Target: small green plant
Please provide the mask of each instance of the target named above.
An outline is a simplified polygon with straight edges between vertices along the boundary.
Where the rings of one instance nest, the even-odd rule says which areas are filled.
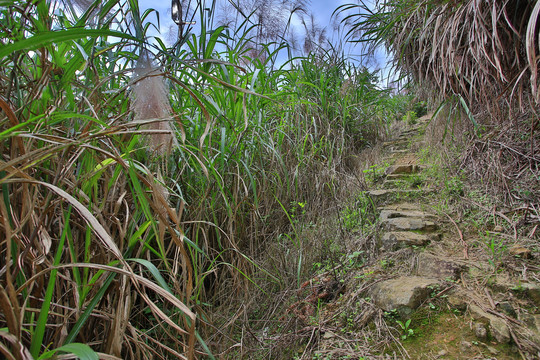
[[[345,229],[348,231],[353,231],[357,229],[361,224],[361,217],[360,213],[358,209],[354,209],[348,206],[342,211],[341,215]]]
[[[413,106],[413,110],[419,118],[427,114],[428,111],[427,106],[427,102],[423,101],[422,101],[415,103]]]
[[[452,176],[444,182],[444,193],[453,197],[457,197],[465,195],[464,194],[464,184],[463,180],[461,176]]]
[[[504,243],[503,239],[501,239],[487,231],[483,237],[485,244],[490,254],[488,261],[493,268],[497,268],[503,256],[507,249],[506,245]]]
[[[351,254],[347,255],[347,267],[350,268],[358,267],[362,265],[364,261],[362,257],[360,256],[364,254],[364,252],[362,251],[356,251]]]
[[[417,123],[418,116],[417,116],[416,112],[412,111],[408,111],[403,117],[402,120],[408,124],[411,125],[413,125]]]
[[[376,164],[372,165],[367,169],[363,170],[364,175],[367,182],[372,185],[375,184],[384,178],[386,169],[390,164],[386,162],[384,164],[380,165]]]
[[[421,187],[424,182],[424,179],[422,175],[420,174],[411,174],[410,176],[406,178],[407,184],[408,184],[410,188],[417,188]]]
[[[404,340],[411,337],[415,334],[413,329],[410,327],[411,321],[411,319],[410,319],[405,322],[405,323],[399,320],[396,320],[397,325],[398,324],[402,331],[401,339]]]
[[[394,260],[390,259],[382,259],[381,261],[380,259],[380,264],[383,269],[388,269],[394,266]]]

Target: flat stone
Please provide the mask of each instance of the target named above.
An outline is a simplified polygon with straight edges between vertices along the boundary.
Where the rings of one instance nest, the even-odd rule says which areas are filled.
[[[509,250],[509,251],[511,255],[525,259],[530,259],[532,256],[531,250],[523,246],[519,245],[513,245]]]
[[[402,180],[406,179],[410,177],[410,174],[390,174],[386,176],[387,181],[388,180]]]
[[[533,314],[535,315],[527,314],[520,314],[520,320],[524,322],[529,328],[529,329],[533,331],[532,338],[531,340],[535,341],[536,343],[540,343],[540,314]]]
[[[388,219],[399,218],[414,218],[429,219],[433,220],[437,218],[435,215],[427,213],[422,211],[416,210],[399,210],[386,209],[382,210],[381,209],[380,218],[383,221],[387,221]]]
[[[371,290],[371,297],[376,305],[386,311],[397,310],[401,316],[408,316],[424,301],[429,297],[432,291],[432,287],[439,284],[438,279],[427,278],[415,276],[409,276],[407,277],[401,277],[381,282],[374,285]]]
[[[385,172],[386,175],[393,174],[411,174],[415,172],[415,166],[413,165],[401,165],[397,164],[399,165],[394,165],[387,168]]]
[[[432,221],[426,220],[419,218],[405,218],[392,218],[382,222],[388,231],[424,231],[428,232],[437,230],[438,226]]]
[[[486,340],[487,338],[487,330],[485,324],[481,322],[477,322],[473,324],[473,330],[475,334],[476,337],[480,340]]]
[[[418,258],[417,275],[422,276],[427,276],[434,277],[442,279],[458,279],[460,274],[463,270],[463,267],[451,261],[446,260],[441,258],[437,256],[426,253],[421,253]]]
[[[404,154],[409,153],[409,150],[405,149],[398,149],[390,151],[392,154]]]
[[[527,283],[521,283],[521,287],[522,287],[529,298],[534,301],[537,306],[540,306],[540,286],[539,284]]]
[[[409,196],[418,197],[423,195],[427,195],[435,191],[434,189],[399,189],[381,189],[377,190],[373,190],[366,192],[372,199],[373,201],[378,202],[383,202],[387,201],[391,199],[395,200],[404,197]]]
[[[418,234],[413,232],[401,231],[394,232],[388,232],[383,235],[382,239],[382,245],[385,250],[389,251],[393,251],[410,246],[425,246],[431,242],[439,239],[439,234]]]
[[[499,309],[505,314],[508,316],[515,318],[517,318],[517,314],[515,310],[512,305],[508,302],[502,302],[498,304],[497,305],[498,309]]]
[[[469,304],[469,310],[471,315],[474,319],[484,321],[489,327],[491,335],[497,342],[502,343],[509,343],[511,339],[509,328],[503,320],[496,316],[488,313],[484,311],[479,307],[473,304]]]
[[[383,183],[383,188],[388,189],[392,189],[398,187],[401,185],[401,181],[399,180],[385,180]]]
[[[418,204],[410,203],[401,203],[399,204],[394,204],[382,206],[377,208],[380,211],[384,210],[405,211],[422,211],[422,209]]]
[[[460,291],[451,292],[447,299],[448,302],[451,307],[458,310],[463,312],[467,309],[468,303],[466,299],[466,294]]]

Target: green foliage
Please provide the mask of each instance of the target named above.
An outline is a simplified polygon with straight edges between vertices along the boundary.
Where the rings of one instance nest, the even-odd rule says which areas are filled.
[[[408,124],[411,125],[413,125],[417,123],[417,119],[418,117],[416,112],[414,111],[407,111],[407,113],[403,116],[402,120]]]
[[[411,323],[411,319],[406,320],[408,321],[403,322],[399,320],[396,320],[396,322],[399,326],[400,327],[402,332],[401,339],[404,340],[411,337],[415,335],[415,334],[414,330],[410,327]]]
[[[70,2],[32,2],[13,0],[13,6],[0,6],[0,88],[1,92],[0,145],[3,230],[1,264],[7,264],[0,283],[8,290],[11,303],[0,310],[17,309],[5,324],[9,331],[34,358],[55,356],[55,352],[89,350],[76,342],[90,343],[92,351],[120,356],[129,350],[145,356],[194,358],[196,350],[213,358],[196,319],[220,296],[223,283],[234,284],[231,294],[256,286],[253,274],[260,269],[270,282],[288,283],[254,260],[279,233],[296,257],[294,263],[298,281],[303,264],[303,240],[300,235],[301,218],[321,205],[323,195],[336,194],[346,155],[374,143],[403,108],[403,100],[379,88],[377,74],[352,63],[335,48],[291,60],[279,68],[275,62],[279,51],[287,50],[287,44],[252,44],[250,21],[234,29],[213,26],[215,3],[198,1],[200,34],[189,34],[171,46],[147,34],[158,23],[154,9],[141,13],[137,1],[110,0],[75,9]],[[370,225],[373,205],[364,197],[344,212],[346,229],[353,231]],[[363,263],[360,252],[340,257],[350,269]],[[170,150],[165,148],[162,135],[172,137]]]
[[[414,103],[412,110],[417,116],[418,118],[422,117],[426,115],[428,111],[427,106],[427,102],[423,101],[418,102]]]
[[[373,185],[374,185],[382,180],[385,176],[385,172],[389,165],[390,164],[385,162],[385,163],[380,165],[376,164],[372,165],[367,169],[363,170],[364,175],[368,184]]]
[[[495,235],[490,233],[491,232],[487,232],[482,236],[483,242],[489,253],[489,257],[488,261],[493,268],[493,269],[497,270],[502,261],[503,257],[505,256],[507,251],[507,247],[504,240]]]

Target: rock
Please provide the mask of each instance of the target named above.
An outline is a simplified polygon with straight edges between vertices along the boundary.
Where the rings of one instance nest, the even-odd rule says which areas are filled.
[[[460,350],[461,352],[465,352],[472,348],[472,343],[471,343],[467,341],[463,340],[460,344]]]
[[[386,179],[391,181],[396,180],[402,180],[407,179],[409,178],[409,174],[390,174],[386,176]]]
[[[422,276],[427,276],[434,277],[442,279],[457,279],[462,271],[463,271],[463,267],[453,262],[442,259],[439,257],[426,253],[421,253],[418,258],[417,275]]]
[[[381,282],[376,284],[372,287],[371,294],[374,304],[387,311],[397,310],[401,316],[407,316],[425,300],[430,296],[433,287],[439,284],[437,279],[428,278],[413,276],[408,277],[401,277]]]
[[[496,316],[488,313],[484,311],[479,307],[473,304],[469,304],[469,310],[473,319],[485,321],[488,324],[491,335],[497,342],[502,343],[509,343],[511,339],[509,328],[503,320]]]
[[[515,282],[515,281],[511,279],[509,275],[506,273],[499,273],[492,277],[491,277],[488,283],[491,288],[496,292],[506,292],[516,287]]]
[[[534,326],[537,332],[540,334],[540,314],[535,314],[537,315],[532,315],[532,316],[534,320]]]
[[[461,292],[454,292],[449,295],[447,299],[448,302],[451,307],[460,311],[465,311],[467,308],[468,304],[466,300],[465,299],[466,294],[464,294]]]
[[[323,336],[323,339],[330,339],[336,337],[336,336],[333,332],[329,331],[326,331]]]
[[[416,210],[403,210],[383,209],[380,214],[380,218],[382,221],[386,221],[390,219],[397,218],[412,218],[431,219],[433,220],[437,218],[435,215],[427,213],[422,211]]]
[[[497,307],[505,314],[511,317],[516,318],[517,318],[517,313],[509,302],[501,302],[503,303],[499,303]]]
[[[382,240],[382,245],[383,249],[389,251],[393,251],[409,246],[424,246],[428,244],[432,241],[436,241],[439,240],[439,234],[419,234],[411,232],[406,232],[401,231],[397,232],[388,232],[383,235]]]
[[[406,196],[415,196],[425,195],[435,191],[432,189],[409,189],[405,190],[399,189],[383,189],[381,190],[376,190],[368,191],[367,194],[376,202],[381,202]]]
[[[520,245],[513,245],[509,250],[509,251],[512,256],[519,257],[524,259],[528,259],[532,258],[532,254],[530,249],[527,248]]]
[[[499,353],[500,352],[496,349],[488,345],[486,345],[486,349],[493,355],[498,355]]]
[[[525,292],[527,296],[533,300],[537,306],[540,306],[540,286],[539,284],[527,283],[521,283],[521,286]]]
[[[414,165],[406,164],[408,165],[400,164],[396,165],[394,165],[387,168],[385,172],[386,175],[395,174],[410,174],[414,172],[415,172],[415,167]]]
[[[444,350],[442,350],[438,352],[437,356],[439,357],[443,357],[447,355],[448,355],[448,351]]]
[[[401,211],[422,211],[422,209],[418,204],[410,203],[401,203],[397,204],[393,204],[380,207],[376,209],[380,211],[386,210]]]
[[[428,220],[424,220],[420,218],[392,218],[382,222],[388,231],[416,231],[414,230],[430,232],[437,230],[438,226],[433,222]]]
[[[480,340],[486,340],[487,338],[487,330],[485,324],[481,323],[482,322],[478,322],[473,324],[473,330],[475,334],[476,337]]]

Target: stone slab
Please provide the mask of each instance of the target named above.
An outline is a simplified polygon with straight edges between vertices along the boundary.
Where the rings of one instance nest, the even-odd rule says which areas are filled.
[[[428,253],[421,253],[418,257],[418,265],[416,270],[417,276],[428,276],[437,278],[442,279],[449,279],[456,280],[463,271],[464,267],[456,263]]]
[[[403,231],[396,231],[394,232],[388,232],[383,235],[381,240],[382,246],[384,250],[393,251],[403,248],[407,247],[418,246],[424,246],[428,245],[431,241],[435,241],[439,240],[439,234],[418,234],[413,232]]]
[[[386,221],[390,219],[397,218],[417,218],[434,220],[437,218],[435,215],[427,213],[423,211],[417,210],[396,210],[387,209],[381,210],[380,217],[381,221]]]
[[[438,225],[431,221],[418,218],[393,218],[382,222],[385,227],[388,231],[419,231],[432,232],[438,229]]]
[[[394,279],[388,280],[375,284],[370,291],[374,304],[386,311],[397,310],[401,316],[409,316],[413,310],[419,307],[430,295],[434,287],[439,283],[437,279],[427,278],[415,276],[404,276]]]

